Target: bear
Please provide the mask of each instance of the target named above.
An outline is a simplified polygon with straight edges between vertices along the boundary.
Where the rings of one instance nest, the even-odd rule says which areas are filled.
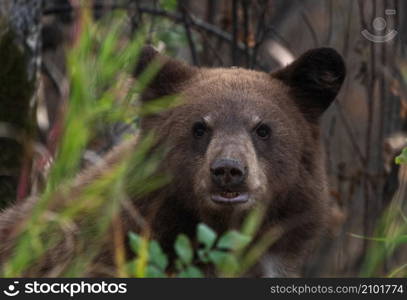
[[[166,149],[156,172],[170,175],[170,181],[155,191],[142,196],[129,195],[130,202],[148,222],[152,238],[157,239],[167,254],[172,258],[174,241],[179,232],[194,238],[197,224],[203,222],[221,234],[227,230],[240,227],[246,216],[254,209],[260,207],[264,215],[256,236],[260,236],[272,228],[277,228],[279,234],[260,261],[253,267],[248,276],[275,277],[289,277],[298,276],[306,259],[326,229],[330,214],[328,188],[324,163],[324,152],[320,137],[320,120],[324,112],[335,99],[345,78],[346,70],[342,57],[332,48],[319,48],[308,51],[286,67],[270,73],[240,68],[208,68],[192,66],[180,61],[160,54],[153,47],[145,46],[133,73],[136,80],[151,62],[157,62],[162,66],[157,74],[148,84],[140,99],[143,104],[147,104],[155,98],[178,94],[181,103],[163,111],[144,116],[140,119],[140,131],[137,137],[113,150],[106,158],[103,166],[92,167],[79,176],[74,185],[84,187],[109,166],[115,165],[125,154],[134,150],[139,139],[151,133],[155,136],[155,149]],[[32,198],[25,203],[15,205],[0,214],[0,240],[5,241],[0,248],[0,262],[10,253],[16,234],[13,228],[30,214],[36,200]],[[121,217],[124,221],[123,233],[138,227],[130,219],[126,209],[121,209]],[[56,251],[65,255],[52,255],[51,264],[57,262],[71,250]],[[106,237],[106,241],[111,244],[112,237]],[[104,260],[109,255],[103,254]]]

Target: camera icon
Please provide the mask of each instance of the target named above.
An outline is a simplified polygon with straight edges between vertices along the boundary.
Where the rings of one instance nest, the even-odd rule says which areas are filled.
[[[15,287],[17,286],[19,282],[18,281],[14,281],[12,285],[11,283],[8,287],[8,289],[4,290],[3,293],[8,296],[12,297],[17,295],[21,292]]]
[[[377,17],[373,20],[372,24],[374,31],[375,29],[375,34],[373,34],[366,29],[365,28],[362,32],[361,30],[362,37],[363,36],[370,41],[376,43],[382,43],[387,42],[393,39],[394,39],[398,32],[394,29],[390,30],[384,35],[380,35],[387,27],[387,23],[385,19],[382,17]],[[386,9],[385,11],[385,15],[390,16],[397,14],[395,9]]]

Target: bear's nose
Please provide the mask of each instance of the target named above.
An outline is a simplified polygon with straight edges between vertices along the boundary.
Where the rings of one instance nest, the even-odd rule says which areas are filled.
[[[246,175],[246,168],[239,161],[232,159],[217,159],[211,166],[210,170],[212,179],[214,183],[223,188],[228,187],[232,187],[237,186],[243,183],[245,179]]]

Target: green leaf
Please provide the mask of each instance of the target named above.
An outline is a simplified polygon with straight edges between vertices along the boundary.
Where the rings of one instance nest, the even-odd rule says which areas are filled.
[[[149,255],[151,263],[152,263],[158,267],[161,271],[165,271],[165,270],[168,265],[168,260],[166,255],[165,254],[157,241],[154,240],[150,242],[149,247]]]
[[[198,241],[204,245],[205,247],[205,249],[209,249],[213,246],[215,241],[217,237],[217,234],[209,227],[206,224],[200,223],[197,228],[197,235]]]
[[[139,249],[140,249],[141,241],[141,237],[133,232],[129,232],[128,235],[129,239],[130,247],[134,253],[134,254],[138,255]]]
[[[187,265],[191,263],[193,258],[193,252],[191,244],[188,238],[185,234],[179,234],[176,239],[175,244],[175,251],[182,262]]]
[[[395,163],[398,164],[406,164],[407,162],[407,148],[404,148],[401,153],[400,155],[395,158]]]
[[[229,252],[222,251],[218,250],[214,250],[209,252],[209,257],[210,259],[219,270],[221,270],[226,273],[234,273],[239,268],[239,264],[237,260],[236,256]]]
[[[392,271],[391,270],[390,274],[386,277],[391,278],[398,276],[401,277],[400,274],[403,270],[407,269],[407,264],[405,264],[403,265],[399,267],[398,267]]]
[[[361,239],[369,240],[379,242],[387,242],[388,240],[388,238],[386,237],[367,237],[360,235],[351,233],[350,236]]]
[[[147,277],[154,278],[164,278],[168,276],[163,271],[156,267],[151,265],[148,265],[147,268]]]
[[[178,274],[178,277],[183,278],[200,278],[204,277],[203,273],[196,267],[192,265],[190,266],[189,266],[184,270]]]
[[[407,235],[401,235],[397,236],[394,240],[394,243],[397,245],[407,244]]]
[[[134,260],[132,260],[127,263],[126,264],[126,268],[128,275],[129,273],[132,278],[135,274],[136,266],[136,261]]]
[[[238,250],[243,248],[249,244],[251,240],[250,236],[244,235],[235,230],[233,230],[224,234],[220,239],[217,244],[217,247],[222,249],[233,250]]]
[[[219,269],[222,270],[223,273],[232,274],[236,272],[239,268],[239,264],[237,259],[236,256],[230,253],[229,255],[225,256],[225,257],[220,263],[218,266]]]
[[[223,251],[217,250],[213,250],[208,253],[208,254],[210,261],[216,265],[217,266],[221,265],[226,258],[226,256],[230,255],[230,253]]]
[[[199,249],[197,252],[199,260],[204,263],[209,263],[208,250],[204,249]]]

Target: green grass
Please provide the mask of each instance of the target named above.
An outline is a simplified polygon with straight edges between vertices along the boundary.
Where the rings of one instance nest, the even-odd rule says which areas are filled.
[[[126,38],[125,27],[122,16],[111,16],[109,24],[115,25],[108,27],[102,23],[96,24],[91,21],[88,13],[84,10],[83,19],[83,32],[77,44],[69,53],[67,59],[68,73],[70,84],[70,97],[64,116],[64,127],[56,155],[47,179],[46,185],[35,206],[31,215],[25,223],[12,255],[2,269],[2,275],[6,277],[17,277],[26,274],[41,275],[41,262],[44,256],[49,256],[49,250],[75,233],[74,257],[69,258],[70,263],[67,267],[54,266],[49,274],[57,276],[80,276],[87,271],[86,267],[98,252],[106,232],[118,210],[121,202],[126,196],[125,189],[134,184],[133,190],[140,190],[140,186],[146,191],[156,188],[164,182],[163,178],[152,178],[158,159],[145,159],[153,140],[152,136],[148,136],[140,142],[135,152],[128,155],[89,184],[78,189],[74,179],[80,171],[82,156],[88,145],[100,130],[100,124],[111,124],[118,121],[129,122],[144,112],[138,104],[138,98],[143,88],[159,69],[159,64],[152,65],[142,76],[133,89],[118,99],[117,90],[122,88],[123,78],[129,76],[144,44],[144,36],[141,31],[133,38]],[[168,104],[168,100],[155,102],[155,110],[164,109]],[[136,170],[129,178],[129,165]],[[80,225],[80,231],[74,228]]]

